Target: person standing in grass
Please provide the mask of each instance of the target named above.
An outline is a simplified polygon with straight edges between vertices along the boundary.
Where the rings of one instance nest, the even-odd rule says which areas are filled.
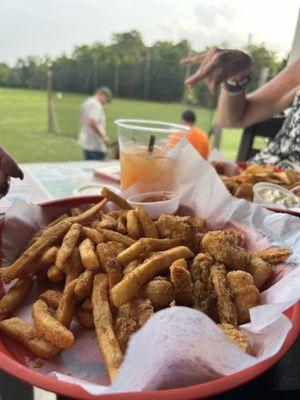
[[[105,120],[104,105],[112,99],[112,91],[107,87],[101,87],[90,97],[86,100],[84,102],[81,107],[79,142],[83,150],[85,160],[104,160],[107,155],[107,145],[109,144],[110,140],[106,132],[106,125]]]
[[[188,140],[203,158],[207,159],[210,151],[209,140],[207,134],[202,130],[196,127],[196,117],[195,113],[191,110],[187,110],[182,113],[181,119],[181,123],[186,126],[190,127],[190,130],[187,135]],[[181,139],[182,135],[181,133],[176,133],[171,136],[169,140],[169,146],[172,147]]]

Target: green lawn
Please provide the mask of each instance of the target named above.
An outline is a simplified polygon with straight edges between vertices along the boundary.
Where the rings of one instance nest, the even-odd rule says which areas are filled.
[[[42,91],[37,91],[17,89],[0,88],[0,145],[6,148],[20,162],[59,161],[79,160],[82,156],[81,151],[76,142],[78,128],[79,108],[86,95],[63,93],[62,98],[54,96],[54,103],[60,131],[69,134],[69,136],[57,135],[46,133],[47,122],[46,105],[46,94]],[[179,122],[179,117],[185,106],[177,103],[165,103],[138,101],[123,99],[115,99],[106,106],[107,130],[112,139],[116,139],[116,128],[112,121],[118,118],[134,118],[153,119],[172,122]],[[223,134],[221,149],[224,155],[233,159],[235,158],[240,138],[240,130],[226,129]],[[198,120],[198,125],[205,130],[210,129],[211,119],[211,111],[198,107],[194,107]]]

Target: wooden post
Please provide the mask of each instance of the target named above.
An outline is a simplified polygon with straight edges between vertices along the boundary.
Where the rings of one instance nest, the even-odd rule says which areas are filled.
[[[52,100],[52,72],[50,68],[47,72],[47,99],[48,119],[48,132],[60,133],[59,132],[59,130],[56,117],[54,108]]]
[[[150,49],[149,47],[146,51],[145,65],[145,69],[144,86],[144,99],[147,100],[148,100],[149,96],[149,84],[150,78],[149,74],[150,70],[150,64],[151,58]]]

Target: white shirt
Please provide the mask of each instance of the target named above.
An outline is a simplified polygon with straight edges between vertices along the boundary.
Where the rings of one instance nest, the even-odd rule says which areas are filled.
[[[90,124],[90,118],[94,118],[105,132],[105,116],[102,104],[93,97],[90,97],[82,104],[81,109],[80,122],[79,143],[82,148],[86,150],[107,152],[107,148],[104,142],[97,132],[93,128]]]

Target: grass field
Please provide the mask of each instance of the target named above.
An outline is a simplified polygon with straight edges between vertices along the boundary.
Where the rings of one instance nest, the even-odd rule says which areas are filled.
[[[79,108],[86,95],[63,93],[62,98],[54,97],[54,103],[60,131],[69,135],[55,135],[46,133],[47,122],[46,105],[46,92],[18,89],[0,88],[0,145],[4,147],[20,162],[61,161],[80,160],[82,157],[81,150],[76,142],[78,127]],[[106,106],[107,130],[112,140],[116,140],[117,132],[113,121],[118,118],[134,118],[153,119],[172,122],[178,122],[181,113],[185,107],[181,104],[138,101],[123,99],[115,99]],[[240,139],[241,130],[227,129],[223,132],[221,150],[224,155],[232,159],[235,158]],[[199,126],[205,130],[209,130],[212,118],[211,111],[203,108],[195,107]]]

